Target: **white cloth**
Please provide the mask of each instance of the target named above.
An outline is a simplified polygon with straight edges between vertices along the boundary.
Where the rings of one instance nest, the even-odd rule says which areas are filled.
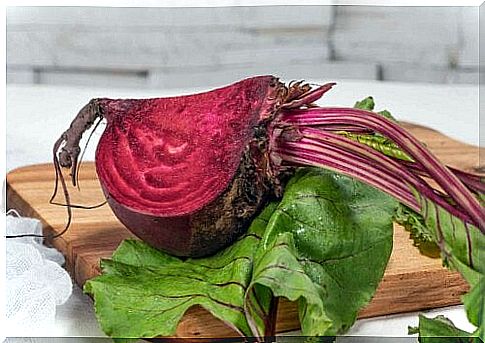
[[[65,261],[63,255],[55,249],[47,247],[42,244],[42,238],[38,237],[7,238],[6,247],[6,314],[7,328],[22,327],[23,331],[27,330],[35,332],[55,322],[56,307],[65,303],[72,293],[72,282],[68,273],[61,267]],[[6,235],[33,234],[42,234],[42,226],[39,220],[31,218],[25,218],[7,214],[6,221]]]

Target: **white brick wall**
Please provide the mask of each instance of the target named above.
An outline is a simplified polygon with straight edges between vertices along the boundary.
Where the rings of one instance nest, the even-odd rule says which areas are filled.
[[[478,8],[470,7],[409,7],[339,6],[336,12],[336,25],[333,36],[336,58],[345,61],[363,60],[378,63],[382,68],[382,79],[389,80],[435,82],[478,82]]]
[[[285,78],[351,78],[435,82],[475,82],[478,57],[478,8],[437,8],[348,6],[272,6],[267,7],[185,8],[171,8],[29,7],[7,8],[7,81],[22,83],[95,84],[107,86],[164,87],[180,87],[227,83],[246,76],[265,73],[278,74]]]

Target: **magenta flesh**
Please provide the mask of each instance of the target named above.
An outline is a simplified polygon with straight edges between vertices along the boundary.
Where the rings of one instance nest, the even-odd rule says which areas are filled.
[[[190,214],[212,201],[227,187],[239,166],[243,150],[253,137],[253,128],[265,117],[265,100],[270,90],[271,77],[262,77],[241,82],[232,86],[201,94],[170,98],[138,100],[102,100],[107,125],[97,149],[96,160],[97,172],[106,192],[117,201],[139,212],[157,216],[180,216]]]

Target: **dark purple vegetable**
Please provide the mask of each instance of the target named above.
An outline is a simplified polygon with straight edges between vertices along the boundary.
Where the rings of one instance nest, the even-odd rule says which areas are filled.
[[[355,108],[319,107],[312,104],[335,84],[330,83],[314,89],[299,81],[286,86],[273,76],[260,76],[241,81],[229,86],[204,93],[179,97],[148,99],[92,99],[81,111],[54,146],[54,162],[69,204],[69,199],[59,166],[71,168],[72,182],[75,186],[78,170],[79,142],[83,133],[97,120],[106,119],[107,125],[96,150],[96,169],[107,200],[115,214],[126,227],[143,240],[157,248],[182,256],[199,256],[211,254],[234,241],[246,229],[253,218],[271,198],[281,196],[286,181],[296,167],[311,165],[330,169],[357,178],[386,192],[416,211],[421,210],[415,191],[447,210],[451,214],[485,231],[485,215],[475,193],[484,191],[479,177],[444,166],[419,142],[397,124],[376,113]],[[392,158],[341,135],[342,131],[357,133],[379,133],[392,141],[411,158],[412,162]],[[442,190],[435,189],[426,181],[426,177],[433,179]]]

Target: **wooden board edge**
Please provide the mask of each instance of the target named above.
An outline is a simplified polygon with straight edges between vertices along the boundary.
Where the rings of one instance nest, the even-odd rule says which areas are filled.
[[[48,226],[45,220],[40,216],[38,212],[28,205],[28,204],[15,190],[10,184],[7,177],[6,188],[6,210],[15,209],[21,216],[26,217],[36,218],[41,221],[43,228]]]

